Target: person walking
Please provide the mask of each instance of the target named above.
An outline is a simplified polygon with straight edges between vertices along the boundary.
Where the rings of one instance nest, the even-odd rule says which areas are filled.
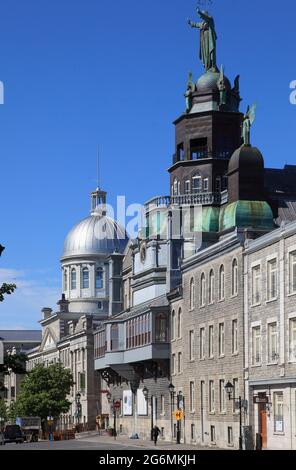
[[[157,441],[160,433],[161,433],[160,429],[156,426],[154,426],[152,432],[153,439],[155,446],[157,445]]]

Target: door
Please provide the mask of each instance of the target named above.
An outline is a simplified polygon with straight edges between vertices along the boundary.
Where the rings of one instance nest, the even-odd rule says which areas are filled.
[[[261,410],[260,412],[261,430],[262,444],[262,448],[265,449],[267,448],[267,414],[266,410]]]

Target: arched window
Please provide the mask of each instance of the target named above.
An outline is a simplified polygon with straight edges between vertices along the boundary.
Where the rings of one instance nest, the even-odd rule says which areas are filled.
[[[219,272],[219,300],[224,300],[225,298],[225,272],[224,265],[221,265]]]
[[[209,304],[215,303],[214,302],[214,285],[215,279],[214,272],[215,271],[211,270],[209,276]]]
[[[67,291],[68,289],[68,278],[67,271],[65,268],[64,273],[64,291]]]
[[[74,267],[71,271],[71,290],[75,290],[76,288],[76,271]]]
[[[190,282],[190,309],[192,310],[194,308],[195,304],[195,285],[193,277]]]
[[[175,325],[176,320],[175,316],[175,312],[173,309],[172,313],[171,322],[171,340],[174,340],[175,339],[176,329],[175,331],[176,323]]]
[[[88,268],[83,268],[82,273],[82,288],[84,289],[88,289],[89,287],[89,272]]]
[[[181,307],[178,312],[177,327],[177,334],[178,338],[181,338],[182,334],[182,312]]]
[[[203,272],[201,276],[200,289],[200,306],[204,306],[206,302],[206,278],[204,273]]]
[[[95,285],[96,289],[102,289],[103,287],[103,269],[100,267],[96,269],[95,280]]]
[[[155,336],[156,342],[167,342],[168,338],[167,315],[159,313],[156,317],[155,320]]]
[[[237,259],[234,259],[232,263],[232,296],[236,296],[238,293],[238,264]]]

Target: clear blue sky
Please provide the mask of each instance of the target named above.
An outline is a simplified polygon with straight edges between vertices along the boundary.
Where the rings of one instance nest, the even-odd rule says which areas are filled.
[[[203,72],[198,57],[198,32],[189,28],[186,23],[187,18],[197,19],[195,12],[197,0],[112,0],[2,0],[0,7],[0,79],[5,85],[5,104],[0,106],[1,204],[1,221],[0,242],[7,247],[0,261],[2,279],[15,278],[19,286],[18,292],[0,306],[0,327],[34,327],[44,304],[54,305],[60,294],[60,275],[59,260],[64,238],[71,226],[87,215],[89,210],[89,193],[96,185],[96,161],[97,143],[101,146],[102,183],[112,202],[117,195],[126,195],[128,203],[145,201],[154,195],[168,193],[168,176],[166,172],[174,150],[174,130],[172,121],[182,113],[185,105],[183,95],[189,70],[193,71],[195,80]],[[281,167],[286,163],[295,163],[295,135],[296,107],[289,103],[289,83],[296,79],[295,56],[296,31],[295,27],[296,5],[294,0],[287,0],[281,5],[269,0],[214,0],[210,10],[215,17],[218,39],[218,63],[225,65],[226,73],[232,81],[237,73],[241,74],[242,109],[256,100],[259,107],[251,141],[263,151],[267,166]]]

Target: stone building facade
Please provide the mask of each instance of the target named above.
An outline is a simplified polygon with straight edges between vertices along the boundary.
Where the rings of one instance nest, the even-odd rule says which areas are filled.
[[[252,426],[255,434],[259,434],[262,438],[263,449],[296,449],[296,303],[295,299],[296,291],[296,222],[282,224],[280,228],[254,241],[247,243],[244,253],[244,277],[245,299],[244,311],[245,319],[245,366],[246,380],[245,385],[249,403],[249,422]]]

